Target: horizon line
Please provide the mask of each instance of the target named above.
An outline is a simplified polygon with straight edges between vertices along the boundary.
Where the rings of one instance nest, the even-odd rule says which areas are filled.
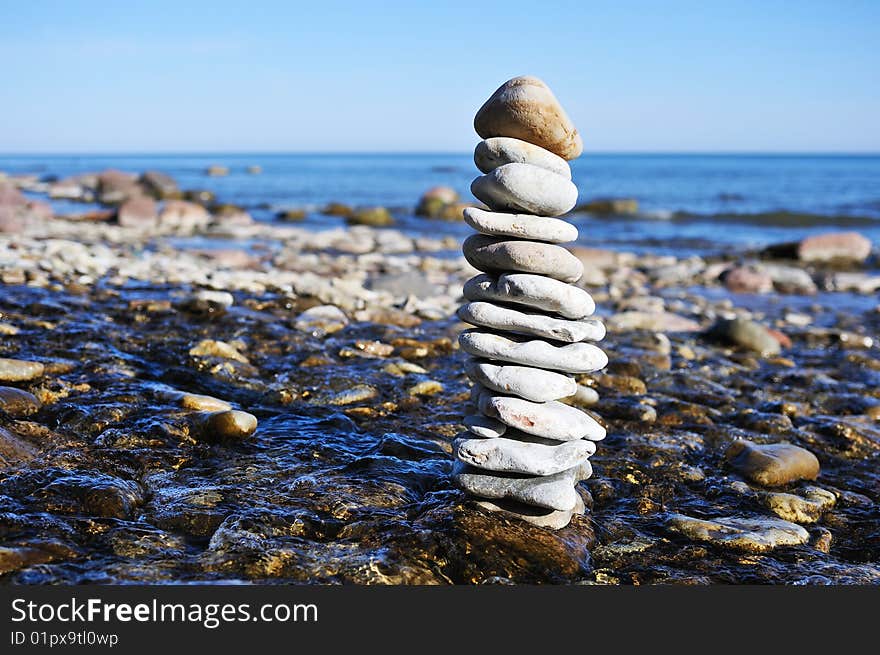
[[[397,156],[404,155],[429,156],[470,155],[472,151],[446,150],[243,150],[98,150],[92,151],[63,150],[59,151],[30,151],[0,152],[0,158],[35,157],[65,157],[70,156],[93,157],[143,157],[156,156],[160,157],[205,156],[354,156]],[[578,159],[593,155],[606,156],[810,156],[850,156],[873,157],[880,156],[880,150],[720,150],[605,150],[585,151]]]

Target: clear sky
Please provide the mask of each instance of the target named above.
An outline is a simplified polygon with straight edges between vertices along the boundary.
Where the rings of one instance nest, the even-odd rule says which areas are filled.
[[[472,115],[502,81],[518,74],[539,75],[552,87],[582,133],[588,151],[880,151],[880,0],[698,1],[491,1],[445,2],[227,1],[154,0],[86,1],[0,0],[0,152],[297,151],[466,151],[473,147]]]

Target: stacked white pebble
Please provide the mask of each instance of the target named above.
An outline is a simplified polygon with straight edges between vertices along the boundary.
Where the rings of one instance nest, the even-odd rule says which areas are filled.
[[[573,285],[582,276],[582,263],[560,244],[577,240],[578,229],[558,217],[574,208],[578,194],[568,162],[582,153],[581,138],[547,85],[533,77],[517,77],[503,84],[477,113],[474,124],[482,140],[475,149],[474,162],[484,174],[473,181],[471,192],[492,211],[470,208],[464,210],[464,221],[478,232],[464,241],[463,254],[471,265],[484,272],[465,283],[464,294],[469,302],[458,310],[460,319],[476,327],[460,334],[460,347],[470,355],[466,373],[473,382],[472,400],[476,411],[463,419],[467,430],[454,441],[456,482],[488,509],[506,512],[541,526],[561,528],[585,508],[575,486],[592,474],[589,458],[595,451],[595,442],[604,438],[606,430],[587,413],[559,401],[578,393],[574,375],[603,369],[608,362],[604,352],[591,343],[605,336],[604,324],[589,317],[596,307],[588,292]]]

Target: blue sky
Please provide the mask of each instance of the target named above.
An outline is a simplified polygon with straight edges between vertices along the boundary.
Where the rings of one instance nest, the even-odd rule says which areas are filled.
[[[192,2],[188,1],[62,2],[0,0],[0,57],[4,63],[0,93],[0,152],[295,151],[466,151],[473,146],[472,114],[502,81],[517,74],[535,74],[549,83],[581,131],[587,151],[880,151],[880,1],[677,1],[559,2],[546,1],[396,2]]]

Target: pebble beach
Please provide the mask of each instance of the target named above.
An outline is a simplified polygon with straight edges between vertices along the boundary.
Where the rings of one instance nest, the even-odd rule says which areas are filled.
[[[880,270],[872,226],[797,223],[780,232],[752,232],[747,243],[703,236],[697,247],[622,238],[641,212],[630,198],[583,198],[573,214],[619,230],[601,243],[585,228],[570,250],[572,265],[584,272],[573,287],[587,291],[607,332],[602,343],[608,362],[600,371],[573,373],[578,387],[562,401],[608,433],[590,458],[593,476],[574,487],[585,511],[557,532],[488,512],[463,494],[451,480],[453,443],[472,402],[466,352],[458,343],[465,282],[480,273],[460,252],[469,224],[487,225],[478,203],[456,188],[426,188],[405,207],[362,204],[344,197],[301,208],[238,204],[206,187],[230,174],[228,164],[200,171],[202,188],[191,188],[158,171],[13,172],[0,177],[0,577],[4,583],[96,583],[210,581],[427,584],[530,583],[636,584],[685,583],[878,584],[880,409]],[[257,187],[272,162],[246,170]]]

